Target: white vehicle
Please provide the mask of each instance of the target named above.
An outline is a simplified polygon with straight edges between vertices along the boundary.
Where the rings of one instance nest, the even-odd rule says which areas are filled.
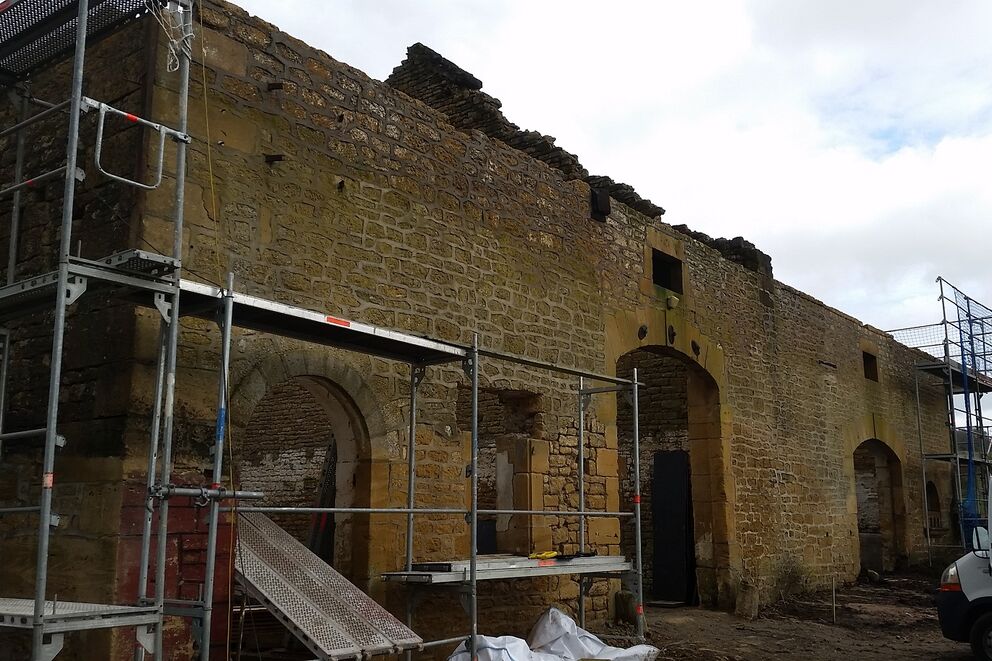
[[[979,549],[965,554],[945,569],[941,577],[936,601],[941,631],[946,638],[957,641],[970,643],[976,660],[992,661],[992,564],[990,564],[989,535],[986,529],[979,528],[974,531],[972,548]]]

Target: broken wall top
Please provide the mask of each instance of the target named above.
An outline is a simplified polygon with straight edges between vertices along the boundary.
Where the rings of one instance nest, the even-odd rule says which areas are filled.
[[[590,175],[575,155],[555,144],[556,138],[535,131],[523,130],[504,116],[499,100],[482,91],[483,81],[421,43],[415,43],[407,49],[407,56],[385,81],[390,86],[411,96],[444,113],[455,127],[465,131],[477,130],[541,161],[561,172],[566,179],[581,179],[594,188],[607,190],[611,197],[652,219],[658,219],[666,212],[663,208],[642,197],[629,185],[601,175]],[[727,259],[768,278],[772,277],[771,258],[742,237],[731,239],[713,238],[680,224],[673,229],[717,250]]]

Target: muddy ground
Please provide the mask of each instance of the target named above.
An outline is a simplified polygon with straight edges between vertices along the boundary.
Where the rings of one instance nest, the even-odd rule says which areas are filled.
[[[693,608],[671,608],[649,607],[646,612],[652,644],[662,649],[658,660],[749,661],[808,659],[835,661],[859,661],[868,659],[962,661],[972,658],[967,644],[954,643],[943,638],[940,632],[933,599],[935,582],[930,576],[887,576],[881,584],[856,584],[839,587],[837,598],[837,624],[832,623],[831,593],[803,595],[765,608],[756,620],[745,620],[726,613]]]

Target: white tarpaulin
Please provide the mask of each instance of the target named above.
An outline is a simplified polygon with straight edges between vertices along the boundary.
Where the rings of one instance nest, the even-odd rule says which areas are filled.
[[[652,661],[659,653],[658,649],[649,645],[639,645],[625,649],[608,646],[595,636],[577,626],[574,620],[557,608],[551,608],[538,619],[527,641],[511,636],[493,637],[477,636],[478,661],[577,661],[581,659],[609,659],[613,661]],[[469,661],[469,653],[466,643],[462,643],[449,657],[449,661]]]

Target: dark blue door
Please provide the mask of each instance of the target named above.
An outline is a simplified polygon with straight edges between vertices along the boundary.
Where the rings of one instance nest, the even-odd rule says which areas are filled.
[[[653,577],[652,594],[656,600],[687,603],[696,603],[694,543],[689,454],[684,451],[660,451],[655,453],[653,465],[652,511],[653,531]]]

